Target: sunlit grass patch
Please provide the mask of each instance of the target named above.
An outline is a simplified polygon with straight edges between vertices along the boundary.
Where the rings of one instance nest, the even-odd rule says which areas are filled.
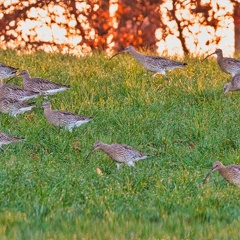
[[[28,69],[31,75],[70,85],[70,89],[49,98],[53,109],[59,109],[93,117],[92,121],[77,128],[71,133],[48,124],[43,114],[43,109],[39,108],[15,118],[0,114],[1,131],[25,138],[24,142],[3,147],[0,164],[1,222],[0,239],[230,239],[239,239],[239,188],[229,184],[216,172],[212,174],[209,182],[202,186],[202,181],[215,160],[220,160],[225,164],[240,164],[239,151],[240,138],[239,109],[239,92],[222,95],[224,83],[230,80],[230,76],[221,72],[214,59],[202,62],[198,59],[186,58],[187,67],[169,72],[170,82],[163,76],[159,75],[155,78],[127,54],[111,60],[103,53],[96,53],[92,56],[79,58],[69,55],[39,53],[19,56],[10,51],[0,51],[1,61],[21,69]],[[125,165],[118,171],[115,163],[107,155],[100,151],[95,151],[87,161],[87,155],[96,141],[108,143],[124,143],[149,154],[153,157],[136,163],[137,171]],[[36,99],[36,103],[39,107],[45,99]],[[21,85],[21,79],[15,79],[12,83]]]

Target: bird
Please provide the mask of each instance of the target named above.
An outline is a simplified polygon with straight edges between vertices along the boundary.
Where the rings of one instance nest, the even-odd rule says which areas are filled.
[[[0,80],[0,95],[1,97],[5,97],[14,99],[22,101],[27,100],[32,98],[36,98],[40,96],[41,94],[42,93],[31,91],[25,90],[18,86],[13,85],[5,84],[2,83],[2,80]]]
[[[127,52],[131,54],[145,69],[150,71],[152,72],[156,72],[153,76],[154,78],[157,74],[161,74],[164,75],[168,78],[166,75],[166,71],[172,70],[176,68],[181,68],[186,66],[188,64],[187,63],[175,61],[157,56],[152,56],[139,53],[141,52],[136,51],[134,47],[130,45],[131,46],[128,46],[123,50],[119,52],[118,52],[110,58],[110,60],[114,57],[121,53]]]
[[[0,80],[2,80],[16,75],[18,69],[7,65],[1,62],[0,63]]]
[[[117,144],[115,143],[110,145],[99,141],[98,141],[96,142],[95,142],[92,148],[92,149],[87,156],[86,159],[88,159],[89,155],[94,151],[98,149],[99,149],[106,153],[112,160],[116,162],[117,166],[117,169],[119,169],[122,164],[126,164],[127,165],[135,168],[134,163],[137,161],[148,158],[150,156],[146,154],[138,151],[136,150],[132,147],[125,144]]]
[[[80,116],[76,114],[70,112],[58,110],[51,110],[51,103],[49,102],[43,102],[42,107],[43,105],[44,110],[44,114],[47,120],[53,125],[57,127],[62,127],[69,130],[71,133],[74,127],[79,127],[79,126],[92,120],[92,117],[82,116]]]
[[[65,91],[66,90],[70,88],[70,86],[68,85],[63,85],[46,80],[42,78],[36,77],[34,77],[32,78],[27,70],[22,70],[18,75],[19,78],[20,76],[23,80],[23,86],[25,90],[39,92],[43,94],[44,95],[53,95],[59,92]]]
[[[205,183],[207,180],[210,174],[215,171],[218,171],[221,176],[226,180],[231,183],[237,185],[239,188],[240,186],[240,165],[232,165],[224,166],[221,161],[217,161],[213,163],[213,167],[212,168],[208,173],[203,182]]]
[[[216,49],[215,52],[212,53],[206,56],[202,61],[202,62],[210,56],[214,54],[218,55],[217,56],[217,61],[222,71],[226,73],[231,74],[232,77],[234,77],[239,74],[240,74],[240,60],[233,58],[231,58],[223,57],[223,53],[221,49]]]
[[[33,110],[31,109],[36,106],[34,104],[36,103],[30,102],[20,101],[15,99],[2,97],[0,99],[0,112],[3,113],[8,114],[11,116],[15,117],[19,114],[21,114],[27,111]]]
[[[16,137],[17,136],[12,136],[2,132],[0,132],[0,148],[2,151],[2,145],[5,145],[10,144],[15,142],[19,142],[24,140],[24,138]]]
[[[235,91],[240,90],[240,74],[239,74],[237,75],[236,75],[233,77],[231,82],[228,82],[224,84],[223,90],[223,94],[225,94],[230,91]]]

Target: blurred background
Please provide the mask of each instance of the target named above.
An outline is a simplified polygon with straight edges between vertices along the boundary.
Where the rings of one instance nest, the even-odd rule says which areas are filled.
[[[59,51],[63,53],[75,54],[81,56],[89,54],[94,50],[105,50],[108,54],[122,49],[130,44],[138,48],[145,48],[166,55],[177,55],[181,56],[185,54],[196,56],[211,53],[217,48],[222,48],[225,56],[232,56],[236,51],[240,51],[240,0],[118,0],[24,0],[0,0],[0,49],[14,49],[26,53],[38,50],[49,52]]]

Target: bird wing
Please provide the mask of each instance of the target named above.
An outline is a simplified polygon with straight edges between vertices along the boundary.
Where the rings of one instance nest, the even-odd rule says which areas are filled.
[[[63,85],[49,81],[42,78],[31,78],[31,81],[38,85],[39,85],[39,89],[42,90],[49,90],[62,87],[70,87],[66,85]]]
[[[233,77],[232,82],[233,86],[237,88],[240,88],[240,75],[235,75],[237,76]]]
[[[6,141],[19,141],[23,140],[23,138],[15,137],[16,136],[11,136],[2,132],[0,132],[0,139]]]
[[[77,121],[83,120],[87,117],[81,116],[80,116],[76,114],[70,112],[57,110],[52,110],[56,117],[60,119],[65,119],[75,121]]]
[[[139,157],[143,155],[144,154],[130,146],[125,144],[121,144],[121,148],[122,147],[126,150],[131,152],[134,156]]]
[[[229,65],[238,65],[240,68],[240,60],[233,58],[225,58],[225,62]]]
[[[9,104],[13,104],[19,101],[11,98],[1,98],[0,101],[4,104],[8,104],[7,105]]]
[[[157,56],[150,56],[146,55],[146,61],[150,63],[150,65],[153,61],[160,62],[162,67],[175,66],[175,65],[177,66],[182,65],[186,65],[186,63],[182,62],[180,62],[169,59]]]
[[[231,168],[238,174],[240,174],[240,165],[230,165]]]

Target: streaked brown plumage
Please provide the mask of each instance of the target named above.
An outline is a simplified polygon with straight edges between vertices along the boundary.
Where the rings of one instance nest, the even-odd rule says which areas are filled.
[[[207,175],[204,180],[205,183],[206,181],[206,180],[212,172],[217,171],[218,171],[221,176],[226,180],[231,183],[237,185],[239,188],[240,186],[240,165],[231,165],[225,166],[219,161],[214,162],[214,163],[212,168]]]
[[[153,56],[142,54],[135,50],[133,46],[130,45],[123,50],[117,53],[110,58],[111,59],[120,53],[128,52],[129,53],[147,70],[154,72],[157,72],[152,76],[157,76],[155,75],[160,74],[165,75],[166,73],[164,72],[177,68],[181,68],[186,66],[187,64],[183,62],[174,61],[166,58],[164,58],[157,56]]]
[[[100,142],[95,142],[93,147],[89,154],[87,155],[87,159],[89,156],[94,150],[99,149],[100,149],[106,153],[110,158],[116,162],[117,166],[118,170],[120,166],[122,164],[124,164],[134,167],[134,162],[144,159],[148,158],[149,157],[147,154],[139,152],[130,146],[123,144],[111,144],[111,145]]]
[[[232,75],[232,77],[236,76],[236,75],[240,74],[240,60],[233,58],[231,58],[223,57],[223,53],[221,49],[216,49],[216,51],[211,54],[207,55],[202,61],[203,61],[209,57],[210,56],[214,54],[218,55],[217,56],[217,61],[222,71],[226,72],[227,73]]]
[[[42,78],[35,77],[31,78],[31,77],[27,70],[23,70],[17,75],[23,79],[23,86],[25,90],[33,91],[42,93],[44,95],[52,95],[58,92],[61,92],[66,90],[70,88],[70,86],[64,85],[63,85],[46,80]]]
[[[0,80],[2,80],[16,75],[18,69],[10,66],[5,65],[5,64],[0,62]]]
[[[10,98],[22,101],[26,100],[40,96],[40,93],[32,91],[25,90],[17,86],[7,84],[3,84],[1,80],[0,81],[0,97],[3,97]]]
[[[52,124],[57,127],[63,127],[71,132],[74,127],[79,127],[79,126],[92,120],[92,117],[82,116],[80,116],[76,114],[70,112],[58,110],[51,110],[51,106],[50,102],[45,102],[41,105],[44,107],[44,114],[47,120]]]
[[[2,132],[0,132],[0,147],[1,149],[2,145],[5,145],[10,144],[15,142],[19,142],[24,140],[24,138],[20,138],[15,136],[12,136]]]
[[[223,93],[225,94],[230,91],[236,91],[240,90],[240,74],[237,75],[233,77],[231,82],[227,82],[224,86],[224,89]]]
[[[32,110],[33,106],[34,108],[34,103],[32,103],[21,101],[15,99],[7,98],[1,98],[0,96],[0,112],[3,113],[8,114],[15,117],[19,114],[24,113],[24,112]]]

